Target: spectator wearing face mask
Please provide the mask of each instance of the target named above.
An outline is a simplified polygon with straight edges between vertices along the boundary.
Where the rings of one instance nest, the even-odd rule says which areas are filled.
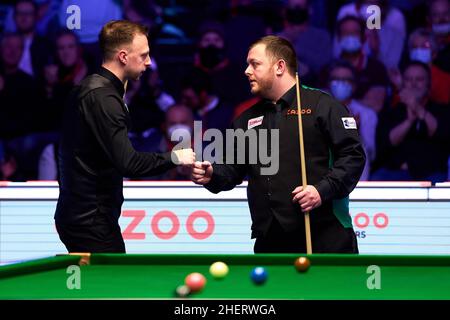
[[[376,153],[375,146],[375,136],[378,117],[376,113],[370,108],[364,105],[359,101],[353,98],[356,86],[356,75],[354,69],[347,61],[333,61],[330,68],[329,80],[327,89],[333,96],[338,101],[349,108],[356,121],[358,130],[362,141],[364,150],[366,154],[366,161],[364,169],[360,179],[361,181],[365,181],[369,180],[370,174],[371,162],[375,160]]]
[[[431,71],[431,78],[430,99],[439,104],[450,104],[450,73],[443,70],[436,65],[435,61],[438,53],[437,44],[433,33],[425,29],[421,28],[414,31],[409,38],[409,59],[412,61],[419,61],[425,64],[427,64]]]
[[[343,6],[339,11],[337,17],[338,21],[349,15],[362,19],[365,23],[369,17],[372,17],[374,11],[368,10],[369,6],[374,5],[380,9],[380,29],[371,29],[365,28],[365,41],[363,49],[365,53],[370,55],[383,63],[387,69],[396,68],[398,67],[406,37],[406,25],[403,13],[398,9],[390,5],[388,0],[358,0]],[[335,41],[334,53],[338,57],[340,53],[340,48]]]
[[[326,65],[331,61],[331,38],[327,31],[311,26],[309,21],[312,11],[310,4],[308,0],[289,0],[284,10],[284,28],[279,35],[292,43],[297,53],[298,59],[301,64],[299,69],[302,77],[305,73],[305,66],[311,74],[315,75]]]
[[[168,109],[166,113],[163,128],[164,135],[161,139],[159,146],[160,152],[167,152],[172,150],[174,146],[182,140],[185,141],[191,141],[191,146],[193,146],[194,130],[194,116],[192,110],[188,107],[182,104],[175,104]],[[168,171],[157,178],[159,180],[190,180],[190,175],[191,171],[190,168],[175,168]]]
[[[448,108],[435,104],[429,99],[430,85],[430,71],[427,65],[418,61],[412,61],[405,68],[403,75],[403,85],[400,95],[400,101],[395,108],[389,108],[380,114],[376,137],[378,158],[377,169],[372,175],[371,180],[418,180],[436,182],[446,181],[447,177],[447,166],[449,155],[450,137],[448,124],[450,117]]]
[[[435,60],[435,63],[438,67],[447,72],[450,72],[450,0],[429,0],[428,15],[428,23],[432,32],[435,35],[437,43],[437,56]]]
[[[226,54],[226,47],[224,29],[223,25],[217,22],[205,22],[200,28],[200,35],[194,59],[194,68],[189,73],[188,77],[195,77],[199,74],[206,73],[210,78],[212,86],[212,90],[222,99],[234,106],[250,97],[250,92],[248,82],[245,78],[242,68],[229,59]]]
[[[375,112],[379,112],[384,106],[385,101],[389,84],[389,78],[386,69],[382,63],[376,59],[366,54],[363,49],[363,45],[365,37],[365,22],[354,16],[347,16],[337,22],[337,39],[340,49],[340,59],[346,61],[352,65],[356,73],[356,82],[357,86],[354,94],[357,99],[362,100],[364,104],[372,108]],[[328,79],[328,67],[322,73],[322,83],[326,83],[326,79]]]

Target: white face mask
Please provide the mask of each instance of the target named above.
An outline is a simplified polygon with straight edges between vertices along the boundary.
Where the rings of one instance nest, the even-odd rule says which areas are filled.
[[[414,60],[422,62],[426,64],[428,64],[431,62],[432,58],[432,52],[430,48],[415,48],[410,51],[410,60],[414,61]]]
[[[351,97],[353,88],[351,84],[349,82],[341,80],[333,80],[330,85],[330,89],[332,94],[336,99],[340,101],[344,101]]]
[[[341,49],[345,52],[353,53],[359,51],[362,45],[360,38],[356,36],[350,35],[351,36],[346,36],[342,37],[340,41],[340,45]]]
[[[441,23],[439,24],[433,24],[432,27],[433,32],[440,35],[445,35],[449,33],[450,33],[450,23]]]
[[[188,126],[183,124],[177,124],[170,126],[167,130],[167,137],[173,142],[180,142],[181,140],[185,142],[190,142],[191,140],[192,132],[191,127]]]

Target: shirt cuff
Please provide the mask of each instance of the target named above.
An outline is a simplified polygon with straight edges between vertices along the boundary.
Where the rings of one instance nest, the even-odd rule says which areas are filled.
[[[221,191],[220,188],[220,187],[217,182],[219,181],[218,175],[217,174],[213,168],[213,173],[209,182],[203,186],[207,189],[207,190],[213,193],[217,193]]]
[[[316,183],[315,187],[319,193],[322,203],[326,202],[332,199],[333,197],[333,193],[330,185],[326,180],[322,180],[317,184]]]
[[[171,167],[173,168],[177,166],[177,164],[173,162],[173,159],[177,159],[178,161],[178,158],[174,152],[173,151],[169,151],[169,152],[162,153],[161,155],[165,161],[170,162]],[[172,155],[173,153],[173,157]]]

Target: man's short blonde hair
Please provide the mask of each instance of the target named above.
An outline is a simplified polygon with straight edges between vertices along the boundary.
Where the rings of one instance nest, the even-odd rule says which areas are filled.
[[[99,35],[99,44],[103,55],[103,59],[107,61],[112,59],[116,51],[122,46],[126,45],[131,44],[135,36],[139,34],[143,35],[148,36],[148,30],[145,26],[126,20],[114,20],[116,21],[111,21],[104,25]]]

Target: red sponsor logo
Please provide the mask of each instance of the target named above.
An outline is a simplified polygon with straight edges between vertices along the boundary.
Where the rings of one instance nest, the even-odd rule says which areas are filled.
[[[181,224],[178,216],[173,212],[169,210],[162,210],[153,215],[150,220],[149,228],[156,237],[162,240],[168,240],[174,238],[179,232]],[[212,216],[209,212],[201,210],[196,210],[189,215],[185,223],[187,233],[193,238],[197,240],[205,240],[213,234],[215,227],[215,222]],[[138,226],[145,224],[146,212],[145,210],[125,210],[121,213],[123,217],[132,218],[122,233],[124,240],[142,240],[146,239],[147,233],[145,232],[139,232],[135,231]],[[194,225],[199,218],[206,221],[207,228],[203,231],[199,231],[195,230]],[[160,221],[163,219],[169,219],[171,226],[167,232],[160,229]]]
[[[376,228],[381,229],[383,229],[387,227],[389,223],[389,218],[387,214],[381,212],[374,214],[371,218],[367,213],[361,212],[353,216],[353,220],[354,224],[357,228],[363,229],[371,225],[372,225]]]
[[[257,126],[261,125],[263,121],[263,117],[265,116],[262,116],[248,120],[248,129],[250,129]]]

